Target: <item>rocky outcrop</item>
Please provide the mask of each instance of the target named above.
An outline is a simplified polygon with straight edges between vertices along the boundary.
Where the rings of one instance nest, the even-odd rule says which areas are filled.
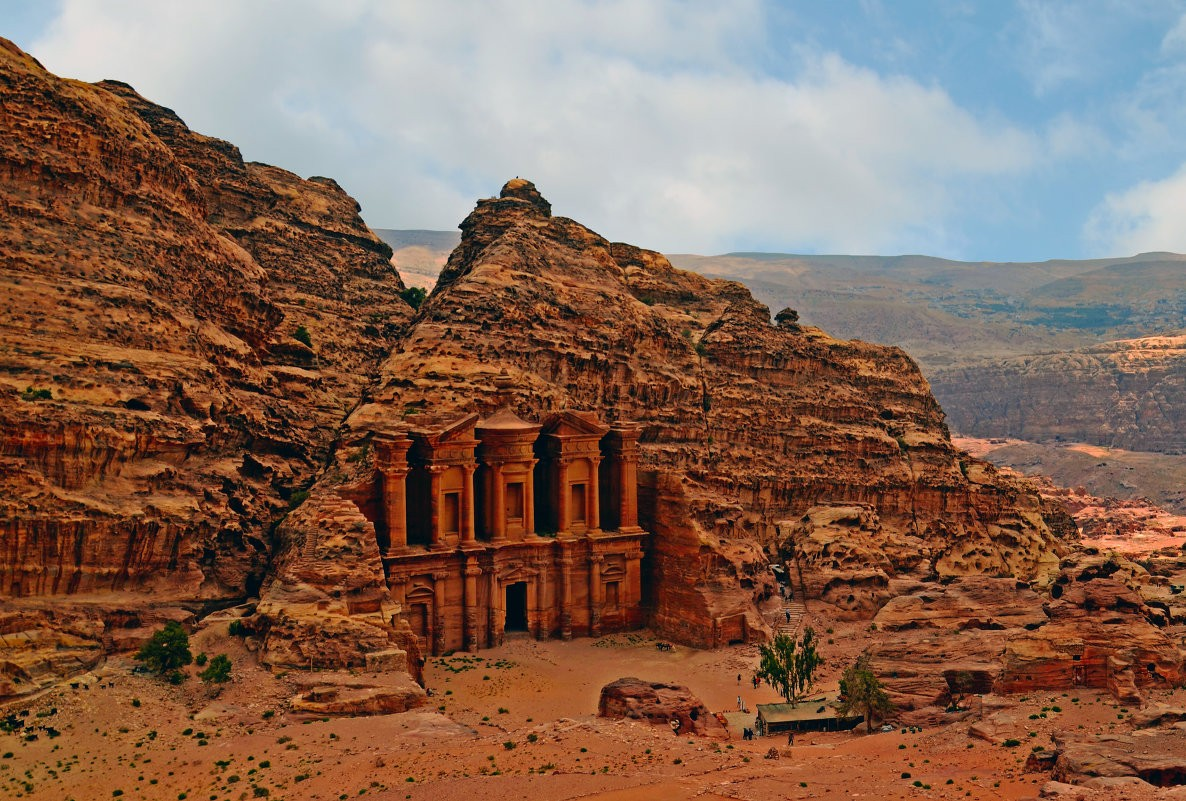
[[[968,692],[1026,692],[1083,687],[1106,689],[1124,703],[1141,703],[1148,691],[1173,687],[1186,680],[1186,656],[1166,629],[1163,611],[1144,602],[1140,590],[1149,580],[1142,567],[1116,556],[1077,554],[1064,560],[1053,583],[1042,594],[1010,578],[972,577],[896,588],[898,594],[879,611],[872,624],[886,632],[872,652],[874,663],[896,703],[905,709],[948,704],[960,681]]]
[[[1135,777],[1155,787],[1168,787],[1186,784],[1186,740],[1179,729],[1154,732],[1146,731],[1129,735],[1114,734],[1099,735],[1088,741],[1061,744],[1054,772],[1054,779],[1068,783],[1085,784],[1099,778]]]
[[[790,551],[820,581],[818,595],[867,615],[886,599],[877,574],[853,603],[831,591],[865,560],[889,580],[999,573],[1043,586],[1063,549],[1068,520],[1018,481],[957,453],[925,381],[902,350],[835,339],[781,312],[778,326],[742,286],[677,270],[660,254],[608,241],[574,221],[558,216],[531,183],[518,178],[474,208],[432,294],[411,320],[385,246],[357,218],[358,206],[329,179],[304,180],[278,169],[244,162],[233,146],[189,131],[178,117],[116,82],[91,85],[55,78],[7,42],[0,52],[7,80],[0,115],[0,245],[6,306],[0,379],[0,590],[10,596],[151,590],[154,602],[226,601],[264,588],[255,620],[244,620],[271,664],[417,668],[419,658],[389,599],[377,548],[373,436],[423,409],[442,415],[494,409],[502,369],[511,377],[517,411],[532,420],[564,408],[642,423],[642,523],[656,535],[647,562],[651,619],[665,636],[706,645],[761,639],[769,633],[756,605],[774,591],[768,562]],[[788,519],[802,530],[779,532]]]
[[[893,571],[936,570],[945,576],[995,571],[1037,581],[1051,573],[1065,537],[1074,534],[1067,518],[1017,481],[954,452],[942,416],[916,366],[898,349],[833,339],[817,329],[771,323],[769,313],[740,285],[675,270],[661,254],[606,240],[572,220],[554,216],[533,186],[519,179],[508,184],[499,198],[483,200],[462,224],[462,239],[407,334],[383,367],[382,389],[349,420],[359,437],[424,407],[439,412],[492,411],[496,376],[505,368],[514,381],[516,406],[530,419],[560,408],[591,409],[606,419],[629,419],[643,423],[642,467],[657,477],[642,489],[644,526],[655,532],[653,621],[665,636],[699,644],[765,637],[755,604],[774,589],[765,566],[788,543],[776,524],[832,507],[869,509],[871,527],[861,536],[860,558]],[[884,597],[874,592],[853,610],[868,615]],[[848,580],[855,555],[833,575],[836,582]],[[823,558],[804,572],[833,570]]]
[[[0,185],[4,347],[0,383],[0,553],[0,591],[14,597],[142,588],[181,598],[241,596],[258,587],[269,552],[269,528],[286,509],[286,498],[310,481],[328,454],[336,426],[362,394],[370,370],[410,311],[395,295],[402,286],[387,261],[391,250],[366,229],[352,200],[328,179],[305,181],[276,168],[244,163],[233,145],[193,133],[173,114],[114,81],[93,85],[56,78],[8,42],[0,51],[6,80],[0,112]],[[309,332],[311,346],[292,337],[300,325]]]
[[[389,602],[374,527],[360,512],[355,504],[334,494],[315,490],[314,495],[286,518],[278,533],[281,546],[251,625],[263,644],[261,660],[272,666],[336,669],[357,668],[395,670],[421,677],[421,656],[410,633],[396,618],[400,610]]]
[[[0,575],[0,594],[10,599],[133,591],[152,604],[239,598],[258,591],[271,553],[272,527],[325,464],[340,421],[361,398],[375,368],[409,315],[387,247],[360,221],[357,204],[329,179],[304,180],[277,168],[244,162],[234,146],[190,131],[176,115],[112,81],[94,85],[56,78],[6,40],[0,44],[0,296]]]
[[[636,720],[671,728],[676,734],[721,737],[728,737],[727,729],[687,687],[647,681],[632,677],[615,680],[601,689],[597,716]]]
[[[971,436],[1010,437],[1035,441],[1062,440],[1137,451],[1158,451],[1173,454],[1186,453],[1186,434],[1178,411],[1186,405],[1186,386],[1181,379],[1186,352],[1186,337],[1174,335],[1115,341],[1073,351],[1017,357],[986,364],[931,371],[930,379],[956,430]]]
[[[295,674],[294,680],[301,690],[290,701],[290,707],[294,712],[320,716],[325,715],[356,716],[396,714],[424,705],[427,699],[426,691],[406,673],[385,668],[383,673],[364,678],[340,673]]]

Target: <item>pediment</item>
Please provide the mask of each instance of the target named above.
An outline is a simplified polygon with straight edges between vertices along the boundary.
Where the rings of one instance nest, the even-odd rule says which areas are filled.
[[[568,437],[572,436],[601,438],[610,430],[609,426],[602,423],[595,413],[570,410],[564,410],[552,414],[545,418],[542,429],[543,433],[561,437]]]

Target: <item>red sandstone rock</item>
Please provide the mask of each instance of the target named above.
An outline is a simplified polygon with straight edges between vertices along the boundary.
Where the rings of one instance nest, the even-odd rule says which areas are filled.
[[[621,678],[603,687],[600,694],[598,713],[599,717],[636,719],[671,728],[676,734],[721,737],[728,737],[728,731],[720,722],[686,687],[654,682],[648,682],[635,678]],[[678,730],[671,726],[671,721],[679,721]]]
[[[12,598],[132,591],[151,592],[153,602],[242,597],[257,590],[269,558],[270,527],[287,511],[286,498],[308,484],[327,456],[338,422],[359,397],[410,309],[396,296],[402,285],[388,262],[390,252],[357,217],[357,204],[326,178],[307,181],[266,165],[245,164],[233,146],[189,131],[174,113],[146,101],[122,83],[89,84],[56,78],[6,40],[0,43],[0,254],[0,340],[0,550],[0,594]],[[312,335],[312,349],[292,339],[299,324]]]
[[[1055,780],[1071,783],[1082,783],[1094,777],[1123,777],[1134,776],[1155,786],[1166,787],[1186,784],[1186,739],[1178,731],[1157,733],[1143,732],[1139,735],[1100,735],[1088,741],[1062,744],[1054,773]]]
[[[802,567],[815,583],[810,591],[867,615],[887,598],[890,576],[931,566],[945,576],[998,572],[1049,581],[1072,528],[1066,516],[985,464],[959,456],[951,446],[939,411],[914,365],[900,350],[832,339],[816,329],[776,326],[743,287],[676,270],[660,254],[606,241],[572,220],[552,216],[531,185],[515,182],[497,199],[483,200],[461,225],[463,237],[416,320],[384,366],[383,389],[348,422],[361,437],[417,407],[458,414],[494,408],[494,379],[504,368],[514,381],[516,410],[524,419],[538,419],[559,408],[583,409],[644,424],[640,502],[643,528],[655,532],[653,625],[672,639],[707,645],[764,638],[768,630],[755,605],[774,590],[766,563],[788,543],[776,524],[805,516],[818,522],[829,507],[864,508],[869,523],[843,556],[812,557]],[[850,603],[840,585],[857,578],[864,588]]]
[[[382,675],[362,678],[346,674],[321,672],[304,676],[297,675],[295,679],[301,690],[290,702],[292,711],[320,715],[337,715],[350,716],[396,714],[424,705],[427,699],[424,689],[414,682],[409,675],[397,670],[385,669]]]
[[[1017,481],[954,451],[938,408],[913,362],[899,349],[836,340],[814,328],[775,324],[743,287],[676,270],[660,254],[609,241],[559,216],[528,181],[510,181],[499,198],[479,201],[432,295],[409,325],[387,249],[357,219],[357,206],[329,179],[303,180],[275,168],[243,163],[234,146],[190,132],[174,114],[111,82],[94,86],[57,79],[6,42],[0,58],[11,77],[0,112],[3,279],[8,312],[0,322],[9,349],[0,388],[1,590],[15,596],[150,588],[161,600],[237,597],[268,581],[257,619],[248,621],[276,664],[363,665],[377,661],[416,670],[419,656],[378,551],[375,439],[423,408],[445,416],[492,412],[499,400],[498,374],[508,371],[516,413],[534,421],[564,409],[642,424],[640,521],[650,533],[652,623],[670,637],[703,645],[764,639],[769,631],[756,606],[774,591],[768,564],[802,536],[817,544],[797,551],[815,594],[868,615],[903,577],[1007,574],[1042,585],[1053,577],[1070,531],[1067,517]],[[277,530],[279,549],[266,577],[271,525],[286,513],[289,497],[300,508]],[[854,579],[864,587],[849,601],[840,584]],[[803,531],[779,532],[786,520],[800,521]],[[309,332],[311,345],[293,338],[299,325]]]

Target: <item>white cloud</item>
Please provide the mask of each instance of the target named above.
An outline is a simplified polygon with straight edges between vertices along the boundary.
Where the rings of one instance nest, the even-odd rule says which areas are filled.
[[[1154,251],[1186,252],[1186,228],[1182,223],[1186,216],[1186,163],[1172,175],[1159,181],[1143,182],[1119,193],[1111,194],[1093,211],[1085,228],[1085,236],[1097,245],[1101,253],[1124,254]]]
[[[958,251],[961,235],[951,224],[978,186],[1032,167],[1049,142],[1008,124],[978,118],[937,87],[860,68],[826,52],[799,54],[800,71],[790,77],[761,74],[755,54],[768,47],[759,0],[726,4],[669,0],[495,0],[469,3],[318,0],[184,4],[129,0],[65,0],[60,17],[32,52],[59,75],[127,80],[148,98],[173,107],[194,129],[234,141],[250,157],[300,172],[332,175],[361,201],[367,222],[376,227],[449,227],[515,174],[533,179],[560,215],[572,216],[611,238],[665,250],[712,252],[741,246],[857,252]]]

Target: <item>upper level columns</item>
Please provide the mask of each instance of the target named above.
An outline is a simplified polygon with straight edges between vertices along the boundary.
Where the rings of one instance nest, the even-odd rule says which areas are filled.
[[[412,443],[406,436],[376,436],[376,466],[381,476],[382,505],[384,522],[387,533],[386,542],[380,545],[385,552],[397,552],[407,548],[407,478],[409,470],[407,452]]]

